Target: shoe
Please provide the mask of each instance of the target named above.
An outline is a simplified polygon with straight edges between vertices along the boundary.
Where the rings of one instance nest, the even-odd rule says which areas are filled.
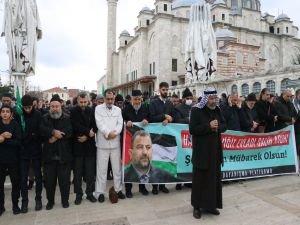
[[[155,195],[159,194],[158,193],[158,189],[157,188],[153,188],[152,190],[152,194]]]
[[[133,195],[131,191],[126,191],[126,197],[128,198],[132,198],[133,196]]]
[[[82,196],[81,195],[77,195],[74,203],[76,205],[80,205],[82,201]]]
[[[159,186],[159,190],[164,193],[169,193],[169,190],[164,186]]]
[[[193,213],[193,217],[197,219],[200,219],[202,215],[202,214],[200,209],[194,208]]]
[[[5,212],[5,208],[4,207],[0,209],[0,216],[3,216],[1,215]]]
[[[62,207],[65,208],[69,208],[69,202],[67,201],[63,201],[62,203]]]
[[[89,195],[85,198],[88,200],[92,203],[98,202],[97,201],[97,200],[93,195]]]
[[[180,184],[176,184],[176,190],[182,190],[182,185]]]
[[[103,203],[105,200],[105,198],[103,194],[100,194],[98,198],[98,202]]]
[[[40,211],[42,208],[42,202],[39,198],[37,201],[36,199],[35,210],[36,211]]]
[[[147,189],[145,188],[140,188],[139,191],[142,195],[147,196],[145,195],[149,195],[149,193]]]
[[[34,180],[29,180],[28,185],[28,190],[31,190],[33,188]]]
[[[52,210],[54,205],[54,203],[50,202],[48,202],[46,206],[46,210]]]
[[[28,212],[28,202],[22,202],[21,210],[22,211],[20,212],[24,214]]]
[[[208,213],[215,215],[220,215],[220,211],[216,209],[206,209],[205,211]]]
[[[118,194],[118,199],[125,199],[126,198],[122,191],[120,191],[116,194]]]
[[[19,206],[14,206],[12,210],[13,210],[13,214],[16,215],[21,213],[21,208],[20,210]]]

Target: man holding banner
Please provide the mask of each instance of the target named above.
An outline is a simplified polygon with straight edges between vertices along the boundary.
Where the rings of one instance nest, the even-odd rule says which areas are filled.
[[[223,157],[221,141],[221,132],[226,131],[226,125],[219,108],[216,104],[217,102],[217,91],[213,88],[207,88],[204,92],[202,100],[192,108],[189,128],[192,139],[193,152],[192,159],[193,168],[191,204],[194,208],[193,215],[196,219],[201,219],[201,209],[203,209],[207,212],[218,216],[221,213],[216,208],[222,208],[222,197],[221,174],[221,165],[223,161]]]

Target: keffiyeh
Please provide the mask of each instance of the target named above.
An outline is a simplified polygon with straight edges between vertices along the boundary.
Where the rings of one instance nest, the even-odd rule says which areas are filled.
[[[216,89],[212,87],[208,87],[203,93],[203,97],[202,97],[201,101],[194,106],[195,107],[202,109],[206,106],[207,103],[210,96],[215,96],[217,97],[217,93]],[[217,101],[217,105],[219,101],[218,102],[218,98]]]

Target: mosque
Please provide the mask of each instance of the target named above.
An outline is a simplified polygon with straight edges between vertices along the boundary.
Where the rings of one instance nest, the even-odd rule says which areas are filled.
[[[279,94],[287,88],[296,88],[300,86],[300,40],[298,36],[298,29],[289,16],[283,13],[276,17],[267,13],[261,13],[261,0],[207,0],[211,5],[212,24],[215,31],[217,42],[217,71],[214,80],[200,83],[192,83],[186,75],[185,62],[185,40],[188,27],[191,5],[201,0],[154,0],[154,8],[143,7],[137,17],[137,24],[132,35],[125,30],[119,34],[119,46],[117,50],[116,17],[116,12],[118,0],[107,0],[108,7],[107,56],[107,72],[98,82],[98,90],[101,94],[101,86],[110,87],[118,93],[125,95],[130,94],[133,89],[141,89],[145,95],[157,95],[159,82],[165,81],[170,84],[170,94],[177,93],[181,98],[184,88],[188,86],[195,95],[201,96],[202,90],[207,86],[213,86],[220,91],[228,94],[235,93],[245,96],[252,92],[259,93],[262,88],[268,87],[273,94]]]

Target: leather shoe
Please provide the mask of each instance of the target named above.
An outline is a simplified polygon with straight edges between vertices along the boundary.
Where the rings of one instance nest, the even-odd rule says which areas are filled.
[[[126,191],[126,197],[128,198],[132,198],[133,196],[133,195],[131,191]]]
[[[176,184],[176,190],[182,190],[182,185],[180,184]]]
[[[169,190],[164,186],[159,186],[159,190],[164,193],[169,193]]]
[[[105,198],[103,194],[100,194],[98,198],[98,202],[103,203],[105,200]]]
[[[126,198],[122,191],[120,191],[116,194],[118,194],[118,198],[121,199],[125,199]]]
[[[69,208],[69,202],[68,201],[64,201],[63,203],[62,201],[62,207],[65,208]]]
[[[201,210],[199,209],[194,208],[193,213],[193,217],[197,219],[200,219],[202,215]]]
[[[28,212],[28,202],[22,202],[21,210],[22,211],[20,212],[24,214]]]
[[[13,214],[16,215],[21,213],[21,209],[17,206],[14,206],[13,209]]]
[[[97,201],[97,200],[93,195],[89,195],[85,198],[88,200],[92,203],[98,202]]]
[[[139,192],[143,194],[142,195],[146,196],[147,195],[149,194],[148,190],[145,188],[141,188],[140,187]]]
[[[54,203],[50,202],[48,202],[46,206],[46,210],[52,210],[54,205]]]
[[[3,216],[1,215],[5,212],[5,208],[4,207],[0,209],[0,216]]]
[[[216,209],[206,209],[205,211],[208,213],[215,215],[220,215],[220,211]]]
[[[82,201],[82,196],[76,196],[76,198],[74,204],[76,205],[80,205]]]
[[[40,211],[42,208],[42,201],[40,200],[36,200],[35,209],[36,211]]]
[[[152,194],[155,195],[159,194],[158,193],[158,189],[157,188],[153,188],[152,190]]]

